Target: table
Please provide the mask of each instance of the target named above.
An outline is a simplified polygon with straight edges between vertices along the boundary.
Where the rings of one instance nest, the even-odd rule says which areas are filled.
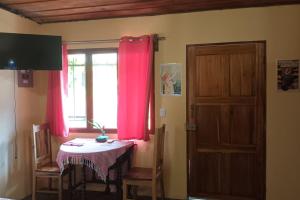
[[[85,167],[88,167],[95,171],[98,177],[107,182],[109,168],[110,170],[113,165],[116,169],[117,177],[117,184],[116,182],[118,196],[119,194],[121,198],[122,170],[122,165],[125,161],[130,159],[130,155],[132,151],[134,145],[134,141],[120,140],[116,140],[111,143],[99,143],[94,140],[96,139],[78,138],[72,140],[61,145],[58,153],[56,161],[62,172],[66,166],[71,165],[83,165],[83,172],[85,171]],[[86,182],[85,177],[85,173],[81,173],[83,174],[83,189],[85,192],[85,186]]]

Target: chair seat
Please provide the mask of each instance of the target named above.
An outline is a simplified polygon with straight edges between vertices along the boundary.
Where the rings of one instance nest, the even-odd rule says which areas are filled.
[[[124,176],[124,179],[133,180],[147,180],[151,181],[152,179],[152,170],[153,169],[149,168],[134,167],[130,169],[128,173]]]
[[[56,162],[51,162],[53,163],[48,163],[44,165],[37,168],[36,170],[37,172],[41,172],[56,173],[60,173],[60,169]]]

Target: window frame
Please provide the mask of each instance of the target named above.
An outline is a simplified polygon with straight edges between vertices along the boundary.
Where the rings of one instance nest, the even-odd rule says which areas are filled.
[[[118,48],[90,48],[88,49],[69,49],[68,51],[68,55],[75,54],[84,54],[86,55],[86,59],[85,63],[86,67],[85,69],[86,75],[86,113],[87,119],[92,119],[93,117],[93,75],[92,58],[92,54],[101,53],[117,53],[118,55]],[[93,128],[91,124],[87,122],[87,127],[85,128],[69,128],[70,133],[99,133],[98,129]],[[117,133],[117,129],[107,129],[105,128],[106,133]],[[118,69],[117,71],[117,81],[118,79]],[[117,61],[117,70],[118,68],[118,59]]]

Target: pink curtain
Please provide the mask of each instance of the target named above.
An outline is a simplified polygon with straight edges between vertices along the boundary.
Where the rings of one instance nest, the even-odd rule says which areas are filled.
[[[50,126],[51,133],[56,136],[63,137],[68,137],[69,129],[67,125],[67,115],[65,107],[68,87],[68,70],[67,49],[66,45],[62,45],[62,71],[49,71],[48,78],[48,89],[47,106],[47,110],[46,119]]]
[[[153,108],[149,108],[150,98],[153,103],[154,94],[151,92],[153,89],[153,36],[143,36],[138,38],[130,37],[123,37],[120,42],[119,46],[118,69],[118,126],[118,139],[138,139],[149,140],[148,117],[149,111],[150,109],[153,116]],[[152,121],[151,126],[155,125]]]

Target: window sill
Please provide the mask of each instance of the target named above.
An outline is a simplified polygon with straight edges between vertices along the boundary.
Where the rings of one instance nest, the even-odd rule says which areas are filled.
[[[97,129],[89,128],[70,128],[69,131],[71,133],[85,133],[87,134],[92,133],[96,133],[101,134],[101,131]],[[117,129],[105,129],[106,134],[115,134],[117,133]]]
[[[93,139],[99,136],[102,133],[95,133],[97,132],[92,133],[88,132],[71,132],[71,130],[68,137],[68,141],[69,140],[77,138],[93,138]],[[110,133],[106,134],[108,135],[110,139],[117,139],[117,134],[115,133]]]

